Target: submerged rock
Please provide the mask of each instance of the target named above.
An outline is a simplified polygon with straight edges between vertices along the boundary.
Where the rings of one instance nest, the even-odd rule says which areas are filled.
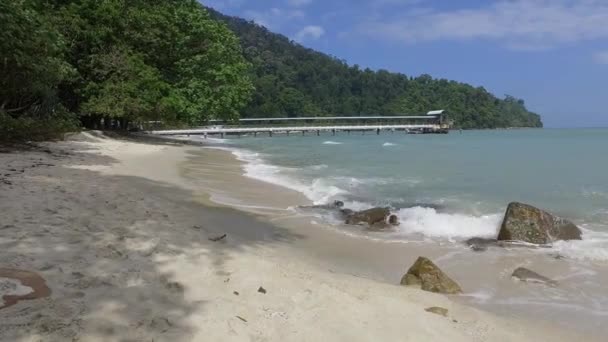
[[[359,224],[365,224],[372,225],[381,222],[385,222],[387,218],[390,214],[389,208],[373,208],[361,211],[352,213],[347,216],[345,223],[354,225]]]
[[[390,229],[394,227],[399,225],[399,221],[397,216],[391,213],[385,221],[383,221],[377,222],[369,226],[369,230],[372,231],[380,231]]]
[[[304,206],[300,206],[300,208],[307,209],[320,209],[331,210],[340,209],[344,206],[344,202],[340,201],[341,200],[337,200],[332,203],[319,205]]]
[[[499,245],[497,239],[483,238],[482,238],[477,237],[466,240],[465,243],[468,246],[474,251],[478,252],[488,250],[486,249],[490,246],[495,246]]]
[[[548,278],[526,268],[519,267],[512,273],[512,277],[516,278],[521,281],[528,282],[539,283],[554,286],[558,285],[556,281]]]
[[[420,285],[422,290],[439,293],[448,294],[453,294],[462,293],[462,290],[458,284],[450,278],[442,271],[430,260],[424,257],[419,257],[404,276],[401,280],[401,285]]]
[[[346,218],[349,217],[349,216],[354,214],[354,211],[350,209],[344,208],[345,209],[340,209],[340,213]]]
[[[516,240],[536,244],[547,244],[559,240],[580,240],[582,234],[580,230],[576,225],[569,221],[555,216],[547,212],[529,205],[515,202],[509,204],[498,236],[498,240]]]
[[[395,226],[399,225],[399,220],[397,216],[393,214],[388,217],[388,224]]]
[[[425,311],[439,315],[446,317],[447,317],[448,311],[448,309],[440,307],[428,307],[430,308],[426,308]]]

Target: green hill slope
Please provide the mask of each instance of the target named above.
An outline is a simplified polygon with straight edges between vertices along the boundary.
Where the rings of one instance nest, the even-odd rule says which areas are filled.
[[[418,114],[434,109],[445,109],[449,111],[457,127],[471,128],[524,127],[542,127],[540,116],[527,110],[523,101],[510,96],[501,100],[483,88],[444,79],[435,79],[428,75],[413,77],[381,70],[360,69],[357,65],[351,66],[339,59],[307,48],[252,22],[240,18],[226,16],[209,8],[212,17],[222,21],[239,37],[246,58],[252,65],[252,80],[256,89],[252,100],[241,112],[241,117],[280,117],[340,115],[379,115]]]

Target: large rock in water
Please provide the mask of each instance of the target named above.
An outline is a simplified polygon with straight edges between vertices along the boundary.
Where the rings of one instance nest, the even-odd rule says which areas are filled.
[[[345,224],[365,224],[372,225],[380,222],[384,222],[390,214],[389,208],[371,208],[363,211],[355,212],[349,215],[346,219]]]
[[[453,294],[462,293],[460,286],[450,278],[442,271],[430,260],[424,257],[419,257],[404,276],[401,280],[401,285],[420,285],[422,290],[439,293],[448,294]]]
[[[576,225],[569,221],[555,216],[549,213],[529,205],[515,202],[509,204],[498,236],[498,240],[515,240],[538,244],[547,244],[557,240],[580,240],[582,234],[580,230]]]

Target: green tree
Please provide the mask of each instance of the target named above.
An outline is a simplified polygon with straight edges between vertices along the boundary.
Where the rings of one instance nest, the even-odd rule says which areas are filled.
[[[0,76],[0,110],[14,117],[26,114],[43,116],[53,112],[57,105],[57,90],[58,84],[72,75],[72,70],[69,64],[63,59],[64,47],[64,41],[61,35],[41,12],[46,8],[31,0],[0,1]]]

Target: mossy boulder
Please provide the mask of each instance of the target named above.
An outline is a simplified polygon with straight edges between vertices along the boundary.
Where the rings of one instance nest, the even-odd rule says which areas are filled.
[[[361,224],[367,224],[371,226],[376,223],[381,223],[385,222],[387,218],[390,214],[390,208],[379,208],[379,207],[351,213],[347,217],[345,223],[354,225]]]
[[[438,293],[449,294],[455,294],[462,293],[462,290],[458,284],[449,277],[430,260],[424,257],[419,257],[404,276],[401,280],[401,285],[416,286],[420,286],[422,290]]]
[[[579,228],[573,223],[569,221],[555,216],[547,212],[527,204],[515,202],[509,204],[498,236],[498,240],[514,240],[537,244],[548,244],[554,241],[561,240],[580,240],[582,234]]]

